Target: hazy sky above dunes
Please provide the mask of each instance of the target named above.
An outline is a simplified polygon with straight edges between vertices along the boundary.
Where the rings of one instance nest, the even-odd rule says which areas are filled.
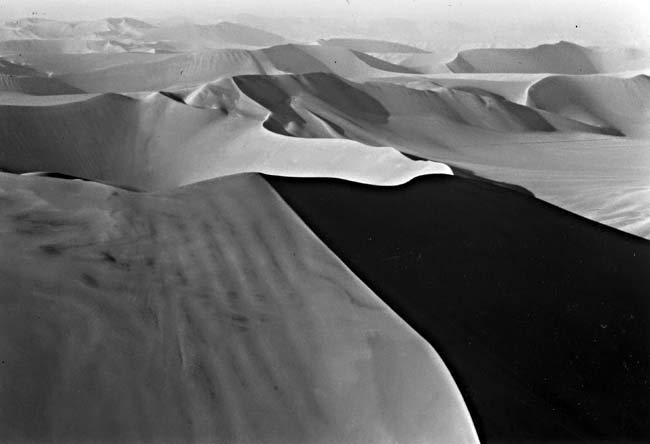
[[[438,16],[442,19],[461,20],[523,20],[564,18],[569,20],[588,21],[617,21],[647,23],[650,18],[650,1],[645,0],[441,0],[222,0],[7,0],[1,0],[0,13],[5,19],[33,15],[55,18],[87,18],[128,15],[142,16],[197,15],[213,16],[242,12],[246,13],[269,14],[277,16],[308,16],[313,15],[373,17],[381,16],[414,18],[424,15]]]
[[[81,0],[0,0],[0,21],[29,16],[68,20],[81,20],[110,17],[130,16],[147,20],[183,17],[198,23],[212,23],[233,18],[236,13],[253,14],[262,18],[317,17],[337,18],[353,27],[377,18],[396,18],[415,19],[426,29],[431,22],[460,22],[467,29],[482,30],[488,41],[494,34],[507,35],[516,28],[522,45],[529,34],[533,41],[555,41],[562,39],[590,44],[595,41],[605,45],[614,41],[643,46],[650,45],[650,0],[327,0]],[[399,38],[409,27],[390,29],[394,24],[380,24],[384,35]],[[291,31],[281,26],[272,30],[285,35]]]

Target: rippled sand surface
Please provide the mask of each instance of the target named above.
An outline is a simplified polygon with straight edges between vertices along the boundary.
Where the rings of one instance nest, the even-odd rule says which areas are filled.
[[[448,371],[434,350],[362,283],[325,247],[261,178],[254,175],[235,176],[204,182],[166,193],[139,194],[89,182],[1,174],[0,179],[0,276],[0,355],[0,400],[0,436],[12,442],[221,442],[238,443],[373,442],[477,443],[475,431],[459,392]]]

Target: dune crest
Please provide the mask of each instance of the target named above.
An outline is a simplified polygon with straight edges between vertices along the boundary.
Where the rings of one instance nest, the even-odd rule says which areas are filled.
[[[461,73],[549,73],[579,75],[617,72],[650,68],[650,50],[634,49],[610,49],[585,47],[564,41],[553,44],[545,44],[532,48],[486,48],[461,51],[454,60],[447,65],[452,72]]]
[[[650,78],[646,75],[640,75],[630,78],[624,78],[600,76],[579,77],[559,76],[549,76],[532,85],[527,93],[530,105],[579,121],[598,126],[615,128],[627,136],[642,137],[650,137]]]
[[[403,183],[421,174],[451,174],[449,167],[440,163],[410,160],[392,148],[366,146],[354,141],[335,138],[328,140],[287,138],[264,129],[263,124],[268,118],[268,111],[241,93],[231,80],[226,79],[211,86],[204,86],[187,94],[188,106],[183,95],[152,93],[138,99],[112,93],[86,97],[82,100],[53,105],[37,104],[32,106],[0,105],[0,142],[5,147],[0,163],[0,168],[13,172],[46,171],[106,181],[142,190],[167,189],[215,177],[246,172],[260,172],[293,176],[335,177],[380,185],[391,185]],[[326,129],[327,123],[314,118],[313,122]],[[208,108],[196,108],[199,101],[204,107],[209,102]]]
[[[14,442],[115,442],[206,443],[282,442],[287,443],[371,442],[479,443],[473,425],[454,380],[435,351],[358,279],[308,229],[260,177],[252,176],[229,177],[159,194],[131,193],[92,183],[0,174],[1,210],[0,303],[1,397],[6,408],[0,409],[0,436]]]

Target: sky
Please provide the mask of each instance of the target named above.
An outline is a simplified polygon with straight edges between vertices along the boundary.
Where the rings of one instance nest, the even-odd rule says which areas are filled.
[[[588,40],[606,42],[615,38],[622,42],[631,42],[645,46],[650,44],[650,0],[0,0],[0,21],[30,16],[66,20],[83,20],[110,17],[130,16],[147,20],[182,16],[198,23],[216,22],[239,13],[247,13],[265,17],[334,17],[348,22],[359,23],[367,19],[388,18],[403,18],[424,21],[446,21],[459,22],[467,26],[483,27],[495,33],[506,32],[515,25],[525,34],[526,24],[559,26],[563,29],[573,29],[584,30],[584,34],[566,33],[568,39],[574,40],[581,35],[588,36]]]
[[[550,19],[559,18],[587,21],[650,23],[650,1],[646,0],[454,0],[238,0],[23,0],[0,0],[0,16],[6,19],[34,15],[53,18],[99,18],[109,16],[164,16],[204,14],[210,16],[243,12],[279,16],[307,16],[320,15],[348,17],[353,16],[368,17],[405,17],[438,16],[442,19],[453,19],[463,21],[484,21]]]

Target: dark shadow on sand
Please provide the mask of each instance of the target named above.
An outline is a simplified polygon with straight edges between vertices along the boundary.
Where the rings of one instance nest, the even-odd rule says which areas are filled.
[[[574,215],[520,192],[474,179],[446,176],[426,176],[399,187],[375,187],[337,180],[265,177],[312,229],[370,287],[434,346],[451,370],[467,402],[483,442],[582,442],[587,441],[650,442],[650,259],[650,242]]]

